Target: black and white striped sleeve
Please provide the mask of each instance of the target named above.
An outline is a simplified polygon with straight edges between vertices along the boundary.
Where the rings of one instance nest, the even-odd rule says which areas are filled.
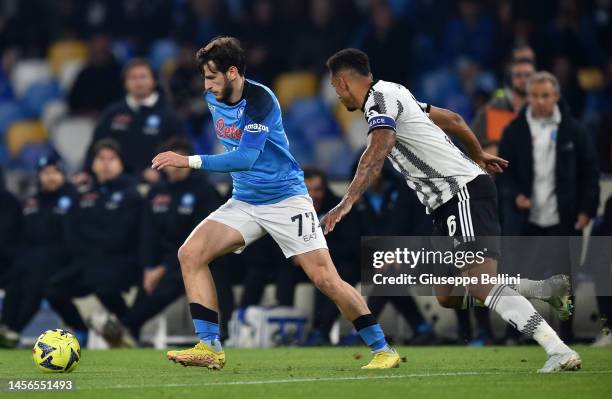
[[[385,93],[378,91],[372,91],[369,96],[365,104],[364,111],[365,118],[369,126],[368,134],[377,129],[386,129],[394,131],[396,130],[396,121],[403,111],[403,106],[399,100],[392,93]]]

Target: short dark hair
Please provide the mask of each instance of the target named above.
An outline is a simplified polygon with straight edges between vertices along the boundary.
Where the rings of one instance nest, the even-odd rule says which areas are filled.
[[[511,60],[509,67],[512,68],[517,65],[521,65],[526,64],[531,65],[535,70],[536,68],[536,66],[532,59],[522,57],[524,58],[516,58]]]
[[[224,73],[228,71],[230,67],[235,66],[241,76],[244,76],[246,67],[246,60],[244,52],[238,39],[228,36],[218,36],[210,41],[207,45],[197,51],[196,56],[196,61],[198,66],[198,70],[203,74],[203,67],[211,61],[213,62],[217,71]]]
[[[120,159],[123,164],[123,155],[121,146],[119,142],[113,139],[109,138],[99,139],[93,146],[92,149],[92,159],[98,155],[101,150],[106,149],[113,151]]]
[[[125,81],[129,72],[134,68],[139,67],[144,67],[148,69],[154,79],[156,78],[154,70],[151,64],[144,58],[137,57],[131,59],[127,62],[123,68],[122,73],[122,77],[123,81]]]
[[[364,76],[369,76],[371,73],[369,58],[363,51],[353,48],[348,48],[339,51],[329,58],[326,63],[327,67],[332,74],[334,74],[342,70],[350,69]]]
[[[322,181],[325,186],[329,185],[328,184],[328,180],[327,176],[325,172],[317,168],[313,167],[304,167],[303,170],[304,175],[304,179],[309,179],[319,177]]]
[[[187,138],[180,136],[173,136],[161,144],[159,148],[159,152],[171,151],[184,153],[187,154],[194,154],[194,149],[192,144]]]

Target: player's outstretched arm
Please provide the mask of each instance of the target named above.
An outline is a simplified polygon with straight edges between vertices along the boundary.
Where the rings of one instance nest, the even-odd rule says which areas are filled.
[[[202,169],[214,172],[233,172],[250,170],[258,158],[261,151],[257,149],[250,148],[246,146],[240,146],[238,149],[221,154],[213,155],[204,155],[184,156],[171,152],[165,152],[158,155],[152,160],[152,168],[160,170],[167,166],[181,167],[184,168],[189,167],[195,169]]]
[[[470,157],[489,173],[502,173],[504,168],[508,166],[508,161],[496,156],[484,152],[477,138],[465,121],[460,115],[449,110],[432,106],[429,115],[432,121],[446,133],[458,138],[463,143],[467,150]]]
[[[362,195],[379,174],[383,166],[385,158],[389,154],[395,143],[395,131],[388,129],[376,129],[369,134],[368,139],[368,145],[361,157],[354,177],[345,195],[338,205],[325,215],[321,222],[324,227],[324,234],[333,231],[334,227],[345,215],[349,213],[353,205]]]
[[[152,169],[161,170],[165,167],[169,166],[181,168],[186,168],[190,167],[189,162],[189,158],[171,151],[167,151],[161,153],[154,157],[151,167]]]

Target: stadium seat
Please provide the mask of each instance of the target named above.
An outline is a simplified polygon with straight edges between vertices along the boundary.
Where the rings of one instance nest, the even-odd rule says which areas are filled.
[[[26,119],[26,114],[23,110],[19,103],[15,101],[0,103],[0,139],[8,130],[11,124],[20,120]]]
[[[151,46],[148,58],[155,71],[159,72],[164,64],[169,60],[175,59],[178,55],[179,49],[176,43],[172,40],[166,39],[155,41]]]
[[[68,93],[72,87],[78,76],[85,64],[81,61],[76,60],[72,61],[65,62],[62,66],[58,76],[59,82],[61,88],[64,93]]]
[[[48,131],[52,133],[54,128],[61,119],[68,115],[69,109],[67,103],[60,99],[59,99],[48,102],[45,106],[42,113],[41,118],[43,124]]]
[[[283,110],[287,110],[296,99],[315,96],[317,92],[317,78],[314,74],[306,72],[292,72],[279,75],[276,79],[273,86],[276,95]]]
[[[47,81],[52,80],[52,74],[49,65],[45,60],[35,59],[28,59],[17,62],[11,74],[11,81],[13,89],[17,98],[21,98],[27,90],[34,82]]]
[[[54,147],[64,160],[69,173],[79,170],[85,158],[87,149],[92,139],[95,123],[93,119],[85,117],[74,117],[61,120],[51,131],[51,141]]]
[[[313,143],[320,138],[327,137],[339,137],[341,134],[338,124],[321,99],[314,97],[312,98],[296,99],[288,112],[288,116],[292,121],[301,131],[305,139]]]
[[[45,106],[51,101],[61,98],[60,88],[58,83],[54,80],[47,81],[35,82],[28,87],[21,101],[23,108],[28,114],[28,116],[37,118],[41,116]]]
[[[45,142],[28,143],[23,146],[18,155],[16,160],[12,163],[17,167],[25,171],[30,172],[34,172],[36,169],[40,158],[49,154],[52,150],[48,142],[44,141]]]
[[[6,135],[5,139],[9,152],[13,158],[17,157],[25,145],[31,143],[41,143],[47,140],[47,134],[45,129],[41,122],[32,120],[27,120],[29,121],[15,122],[10,126]]]
[[[89,50],[86,43],[78,40],[62,40],[54,43],[50,46],[48,53],[48,59],[51,69],[54,74],[59,75],[65,63],[73,61],[79,61],[83,63],[87,60]]]

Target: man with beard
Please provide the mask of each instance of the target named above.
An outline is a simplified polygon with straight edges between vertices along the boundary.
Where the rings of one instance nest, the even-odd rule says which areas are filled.
[[[515,117],[521,109],[525,106],[527,98],[527,82],[531,76],[535,73],[535,66],[532,60],[520,58],[512,61],[509,68],[509,78],[510,86],[496,91],[493,96],[487,104],[480,108],[471,126],[473,131],[481,143],[487,143],[496,146],[501,139],[501,134],[503,130]]]
[[[196,58],[204,80],[205,98],[214,120],[217,138],[224,144],[224,154],[183,156],[174,152],[163,152],[152,159],[152,167],[159,170],[169,166],[231,173],[233,184],[233,194],[231,198],[196,227],[179,251],[179,260],[195,330],[200,340],[194,348],[180,351],[169,351],[167,355],[169,360],[185,365],[221,369],[225,364],[225,354],[221,346],[218,319],[218,303],[214,279],[210,272],[209,263],[229,252],[240,253],[247,246],[269,233],[282,250],[285,256],[301,267],[315,285],[336,303],[345,317],[352,322],[362,339],[372,349],[373,357],[364,369],[385,369],[399,367],[400,358],[396,351],[389,346],[381,327],[369,310],[362,296],[338,275],[304,181],[304,173],[289,150],[289,142],[283,127],[280,105],[270,89],[245,77],[245,54],[238,40],[232,37],[217,37],[197,52]]]

